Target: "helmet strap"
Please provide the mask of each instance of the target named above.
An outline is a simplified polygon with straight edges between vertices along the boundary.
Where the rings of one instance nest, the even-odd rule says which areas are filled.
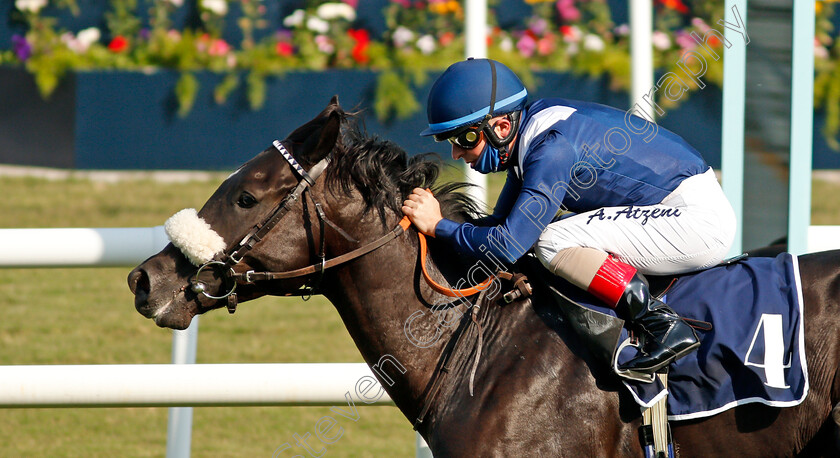
[[[498,137],[495,132],[494,126],[489,125],[488,120],[482,121],[481,128],[485,135],[485,140],[492,146],[498,149],[500,153],[501,163],[505,164],[510,157],[510,153],[509,146],[516,134],[518,129],[521,111],[515,111],[506,115],[511,123],[511,129],[505,137],[501,138]]]
[[[491,70],[491,98],[488,113],[481,122],[478,129],[484,132],[486,141],[492,146],[499,150],[501,164],[503,165],[510,159],[510,151],[508,147],[517,131],[520,115],[519,111],[514,112],[507,115],[511,123],[511,130],[505,137],[500,139],[496,134],[493,126],[489,125],[489,121],[494,117],[494,111],[496,99],[497,78],[495,64],[494,60],[488,59]]]

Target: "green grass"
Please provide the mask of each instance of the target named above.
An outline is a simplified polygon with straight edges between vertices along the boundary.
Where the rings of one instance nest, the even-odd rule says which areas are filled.
[[[169,363],[172,332],[159,328],[136,312],[125,279],[130,267],[77,269],[0,269],[0,364],[34,364]],[[0,227],[124,227],[161,225],[166,218],[183,207],[200,207],[226,175],[220,174],[214,180],[164,184],[147,181],[126,181],[114,184],[75,179],[52,181],[41,179],[0,177],[0,193],[4,198],[0,213]],[[331,305],[320,296],[305,302],[295,299],[265,298],[242,305],[234,316],[220,311],[201,316],[198,363],[298,362],[359,362],[363,361]],[[0,457],[34,456],[39,457],[84,456],[88,457],[161,456],[165,453],[167,408],[123,408],[119,409],[13,409],[0,411]],[[292,434],[312,433],[317,420],[330,412],[328,407],[195,408],[192,443],[193,457],[270,456],[279,445],[293,441]],[[414,435],[409,423],[395,407],[361,407],[359,422],[342,421],[344,436],[326,449],[329,456],[414,456]],[[840,184],[814,181],[813,223],[840,225]],[[497,195],[503,176],[491,176],[489,195]],[[448,171],[447,177],[457,177],[458,172]]]
[[[75,269],[8,269],[0,271],[0,364],[92,364],[169,363],[172,331],[161,329],[137,313],[125,280],[130,267]],[[29,178],[0,178],[0,192],[4,197],[0,227],[126,227],[159,225],[180,208],[201,206],[225,175],[211,181],[165,184],[142,181],[127,181],[114,184],[74,179],[57,181]],[[295,362],[362,362],[361,358],[332,305],[317,296],[308,302],[292,299],[266,298],[241,305],[235,316],[221,311],[201,316],[198,363]],[[106,409],[16,409],[0,411],[0,456],[162,456],[165,452],[167,409],[157,408]],[[194,408],[193,457],[270,456],[279,445],[293,441],[293,433],[314,435],[316,421],[330,412],[328,407]],[[344,436],[327,450],[330,456],[413,456],[414,435],[409,423],[395,407],[362,407],[358,422],[343,422]]]

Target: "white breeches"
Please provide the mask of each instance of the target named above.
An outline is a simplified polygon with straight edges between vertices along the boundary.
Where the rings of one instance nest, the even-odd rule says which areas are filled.
[[[619,260],[636,268],[643,274],[675,274],[703,269],[719,263],[727,254],[732,244],[736,230],[735,214],[710,168],[707,172],[687,178],[659,204],[647,206],[608,207],[563,218],[548,225],[535,246],[535,252],[543,264],[550,269],[550,263],[557,253],[565,248],[580,247],[596,248],[608,252]]]

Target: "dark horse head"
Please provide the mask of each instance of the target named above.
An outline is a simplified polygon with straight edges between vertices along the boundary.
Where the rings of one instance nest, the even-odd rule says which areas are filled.
[[[328,256],[351,251],[371,236],[368,226],[375,221],[383,228],[397,221],[402,200],[415,187],[430,187],[439,173],[438,164],[418,156],[409,160],[405,152],[393,143],[365,136],[352,121],[352,115],[344,112],[334,97],[329,105],[311,121],[296,129],[280,144],[304,170],[310,170],[325,158],[331,161],[322,178],[316,180],[293,202],[288,199],[303,178],[275,147],[270,147],[246,163],[225,180],[195,216],[187,219],[188,228],[180,231],[185,244],[202,244],[208,234],[217,245],[213,249],[203,246],[192,249],[214,255],[219,247],[232,251],[247,234],[281,206],[285,206],[281,224],[265,233],[233,268],[236,273],[251,271],[288,271],[315,263],[320,249]],[[135,295],[135,309],[162,327],[185,329],[195,315],[227,305],[227,298],[220,298],[234,286],[221,261],[201,270],[201,278],[197,278],[198,267],[210,257],[196,261],[189,248],[174,242],[132,271],[128,278],[129,287]],[[238,301],[246,301],[265,295],[289,295],[299,291],[302,286],[313,279],[313,274],[294,278],[240,285],[237,290]],[[448,186],[438,191],[451,218],[463,219],[476,209],[463,194],[451,192],[457,186]],[[317,216],[320,211],[330,227],[323,231],[325,221]],[[166,225],[171,240],[170,226],[175,216]],[[326,289],[331,283],[319,279]],[[201,291],[194,288],[197,282],[201,282]]]
[[[557,305],[536,287],[533,297],[495,308],[484,302],[479,312],[470,304],[448,304],[420,278],[417,234],[412,230],[393,232],[401,217],[400,204],[412,188],[433,186],[439,165],[421,158],[410,159],[397,145],[361,135],[334,98],[324,111],[274,146],[262,152],[225,180],[199,212],[181,211],[167,221],[167,232],[174,242],[130,272],[128,279],[137,310],[163,327],[185,329],[195,315],[230,304],[232,288],[241,302],[265,295],[297,294],[304,285],[315,287],[335,306],[357,347],[397,406],[429,443],[435,456],[641,456],[638,429],[641,423],[638,406],[612,377],[596,379],[584,348],[560,318]],[[756,404],[743,405],[712,417],[673,424],[673,437],[681,455],[804,455],[837,456],[833,418],[840,418],[840,348],[837,337],[840,333],[840,252],[800,257],[806,320],[805,346],[808,351],[810,391],[804,403],[784,409]],[[430,273],[438,281],[469,278],[468,265],[453,252],[433,245]],[[433,188],[446,217],[458,220],[475,212],[455,187]],[[328,263],[384,239],[390,232],[397,234],[377,249],[336,266]],[[254,282],[248,271],[266,274]]]

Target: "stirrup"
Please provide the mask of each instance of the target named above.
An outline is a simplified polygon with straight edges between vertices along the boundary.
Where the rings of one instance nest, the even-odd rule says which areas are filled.
[[[618,359],[623,349],[630,347],[634,347],[637,352],[641,350],[642,344],[641,340],[628,337],[620,344],[613,354],[613,371],[620,377],[630,380],[646,383],[652,383],[655,381],[656,377],[654,373],[647,373],[620,369]]]

